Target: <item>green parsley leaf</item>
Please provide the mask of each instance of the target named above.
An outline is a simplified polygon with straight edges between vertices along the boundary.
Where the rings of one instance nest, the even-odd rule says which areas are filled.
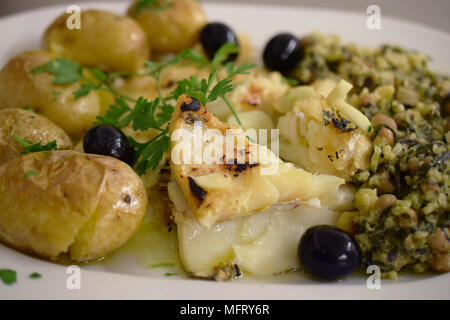
[[[142,11],[149,8],[149,7],[154,6],[157,4],[158,0],[139,0],[137,3],[133,13],[134,16],[136,16]]]
[[[226,93],[231,92],[235,89],[234,88],[232,84],[232,80],[228,78],[227,78],[218,82],[212,89],[209,93],[207,99],[207,103],[215,101],[216,99],[225,95]]]
[[[36,111],[29,106],[24,106],[23,109],[30,111],[35,113]]]
[[[145,143],[140,143],[136,141],[130,137],[130,142],[136,150],[135,156],[137,161],[136,169],[139,175],[143,175],[150,167],[153,171],[158,167],[164,155],[164,152],[170,148],[170,139],[166,132],[162,132],[151,140]]]
[[[228,76],[228,77],[232,77],[236,75],[249,74],[248,70],[255,68],[255,65],[253,64],[243,64],[236,69],[235,68],[235,63],[233,62],[229,62],[225,64],[225,69]]]
[[[293,78],[285,77],[287,76],[282,76],[282,80],[286,83],[290,85],[295,86],[299,85],[299,80]]]
[[[139,0],[136,5],[133,11],[133,15],[136,16],[141,12],[145,10],[151,10],[152,13],[157,13],[171,6],[172,6],[173,3],[169,1],[153,0]]]
[[[107,124],[115,126],[119,128],[123,128],[129,124],[131,120],[127,119],[123,119],[124,115],[132,109],[128,105],[123,98],[120,97],[116,99],[116,104],[111,106],[107,111],[104,116],[96,116],[97,121],[93,124],[96,126],[103,124]]]
[[[146,98],[140,97],[137,102],[134,108],[130,113],[129,117],[133,122],[132,126],[134,130],[139,130],[143,131],[152,128],[156,129],[160,129],[156,119],[155,113],[160,103],[160,99],[158,98],[150,102]]]
[[[86,84],[83,84],[79,89],[74,92],[74,96],[76,100],[77,99],[79,98],[87,95],[93,90],[99,89],[101,86],[101,84],[97,84],[90,83]]]
[[[239,53],[239,47],[234,43],[225,43],[225,44],[221,46],[217,52],[215,53],[214,57],[211,62],[211,67],[212,65],[213,70],[217,70],[217,68],[221,65],[228,59],[230,55],[237,53]]]
[[[55,140],[52,141],[44,145],[40,142],[36,143],[33,144],[33,142],[29,140],[25,140],[21,138],[14,134],[13,133],[13,138],[21,145],[25,148],[24,149],[21,153],[21,154],[25,154],[35,152],[46,151],[57,150],[57,144]]]
[[[161,263],[159,264],[155,264],[150,267],[152,268],[172,268],[176,266],[172,263]]]
[[[32,73],[37,73],[48,72],[52,73],[55,77],[52,83],[59,84],[63,84],[74,83],[82,78],[82,69],[83,69],[81,65],[70,60],[61,58],[51,60],[47,63],[31,70]]]
[[[157,66],[157,64],[151,61],[147,60],[145,63],[146,67],[150,69],[156,68]]]
[[[38,172],[31,170],[27,171],[24,175],[25,180],[26,179],[31,176],[35,176],[38,175]]]
[[[42,275],[38,273],[35,272],[31,274],[30,273],[29,278],[33,279],[37,279],[42,278]]]
[[[9,285],[11,285],[17,282],[17,275],[15,271],[8,269],[0,269],[0,277],[4,284]]]
[[[183,94],[185,94],[189,96],[197,99],[201,104],[205,105],[207,101],[207,93],[209,89],[210,85],[210,81],[207,82],[204,78],[200,82],[197,77],[192,76],[188,79],[184,79],[178,82],[178,87],[174,90],[173,95],[176,100],[177,98]]]
[[[107,79],[107,75],[100,69],[96,68],[93,68],[89,70],[99,82],[105,82]]]
[[[177,273],[165,273],[165,276],[176,276],[179,274]]]
[[[203,66],[206,66],[210,64],[209,60],[197,51],[191,49],[187,49],[178,54],[178,57],[181,59],[192,61],[199,64]]]

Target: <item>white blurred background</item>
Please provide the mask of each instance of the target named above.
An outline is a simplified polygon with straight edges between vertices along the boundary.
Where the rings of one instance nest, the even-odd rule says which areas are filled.
[[[374,4],[379,5],[383,15],[387,15],[428,25],[450,33],[450,0],[338,0],[240,0],[203,0],[203,2],[210,2],[215,1],[243,3],[244,2],[257,4],[290,5],[303,6],[347,10],[364,12],[369,5]],[[9,0],[0,0],[0,16],[8,15],[15,12],[37,8],[48,5],[63,3],[77,4],[88,0]],[[106,1],[126,1],[131,2],[131,0],[103,0]]]

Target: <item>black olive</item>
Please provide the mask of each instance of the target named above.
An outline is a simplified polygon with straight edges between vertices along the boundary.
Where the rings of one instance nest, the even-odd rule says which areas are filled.
[[[239,48],[239,42],[237,37],[235,33],[231,28],[226,25],[222,23],[216,22],[208,23],[202,30],[200,36],[201,43],[205,52],[210,59],[212,59],[216,53],[224,44],[229,43],[235,43]],[[238,55],[236,52],[235,54],[231,54],[225,62],[231,61],[236,59]]]
[[[83,144],[84,151],[87,153],[109,156],[116,158],[126,163],[131,166],[133,166],[134,160],[134,149],[122,131],[111,125],[99,125],[89,130],[84,137]]]
[[[334,280],[342,278],[354,272],[360,266],[362,257],[361,250],[357,242],[351,235],[344,231],[333,226],[324,225],[320,225],[309,228],[301,237],[298,248],[298,255],[302,266],[305,271],[319,278],[327,280]]]
[[[299,39],[293,35],[288,33],[282,33],[272,37],[266,45],[263,54],[263,60],[266,67],[270,70],[278,71],[286,75],[295,68],[300,61],[302,57],[302,53],[303,51]]]

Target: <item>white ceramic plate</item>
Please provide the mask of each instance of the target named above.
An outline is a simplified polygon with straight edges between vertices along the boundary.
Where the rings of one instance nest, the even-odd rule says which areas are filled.
[[[69,290],[66,285],[68,277],[65,266],[54,264],[25,255],[0,244],[0,269],[9,268],[17,271],[18,282],[10,287],[0,283],[0,299],[28,298],[33,299],[45,298],[67,299],[117,298],[122,299],[134,298],[141,299],[382,299],[450,299],[450,274],[418,277],[403,274],[398,281],[381,281],[381,290],[369,290],[366,285],[366,277],[356,275],[342,282],[328,283],[316,282],[298,274],[263,280],[238,280],[226,283],[188,279],[178,276],[165,278],[163,269],[148,269],[138,265],[133,255],[124,256],[117,262],[82,266],[81,271],[81,290]],[[450,51],[450,35],[425,26],[383,17],[380,31],[369,31],[366,26],[366,12],[354,13],[332,10],[320,10],[298,7],[215,4],[204,4],[209,19],[225,21],[236,29],[249,35],[257,49],[261,48],[270,36],[281,31],[290,31],[299,35],[305,34],[315,29],[339,34],[345,42],[353,41],[359,44],[374,46],[384,43],[398,44],[425,52],[433,57],[433,69],[449,74],[448,55]],[[39,48],[42,35],[47,25],[58,15],[64,11],[67,6],[57,6],[17,14],[0,20],[0,65],[2,66],[13,56],[24,50]],[[82,9],[91,8],[101,8],[124,13],[128,3],[94,3],[82,4]],[[33,272],[41,273],[43,278],[36,280],[29,279],[28,275]],[[145,251],[145,242],[141,247]]]

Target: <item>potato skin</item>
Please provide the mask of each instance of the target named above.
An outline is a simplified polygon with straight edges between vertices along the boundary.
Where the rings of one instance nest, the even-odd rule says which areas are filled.
[[[128,11],[128,15],[136,19],[145,31],[155,53],[160,54],[177,53],[192,46],[198,41],[200,32],[207,22],[206,16],[199,2],[195,0],[171,0],[171,5],[157,12],[155,12],[150,9],[144,9],[136,14],[136,6],[138,1],[135,1]]]
[[[0,111],[0,165],[14,158],[19,157],[24,148],[13,138],[13,134],[25,140],[29,140],[35,143],[40,142],[44,145],[55,140],[59,150],[72,149],[72,142],[70,138],[62,129],[45,117],[28,110],[22,109],[4,109]]]
[[[49,26],[44,35],[43,42],[43,47],[53,52],[59,56],[71,59],[87,66],[98,67],[108,71],[137,71],[139,67],[142,67],[150,54],[150,47],[145,33],[136,21],[126,16],[120,16],[106,11],[96,10],[81,11],[81,29],[68,29],[65,23],[70,14],[64,14],[60,16]]]
[[[0,239],[16,248],[55,260],[62,253],[68,252],[72,260],[85,261],[99,258],[126,242],[137,229],[146,213],[148,203],[146,191],[141,180],[128,165],[114,158],[96,155],[83,154],[73,151],[53,151],[27,154],[8,162],[0,167]],[[37,175],[26,178],[24,174],[30,170],[37,171]]]
[[[67,134],[73,138],[80,138],[92,125],[100,111],[100,104],[98,96],[95,91],[90,92],[87,96],[75,99],[73,93],[80,87],[79,83],[64,85],[53,84],[54,76],[48,72],[39,73],[32,73],[31,70],[46,63],[55,56],[51,53],[47,51],[28,51],[20,54],[10,60],[3,68],[0,73],[0,109],[9,108],[21,108],[28,106],[47,117],[62,128]]]

